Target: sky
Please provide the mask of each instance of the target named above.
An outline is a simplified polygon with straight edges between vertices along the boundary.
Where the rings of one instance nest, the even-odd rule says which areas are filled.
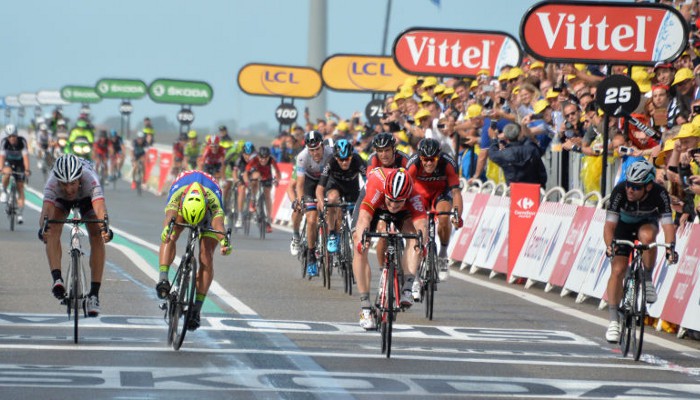
[[[131,0],[109,1],[81,0],[15,0],[3,2],[3,39],[0,43],[3,65],[0,75],[0,97],[26,92],[34,93],[40,90],[58,90],[66,84],[92,86],[101,78],[139,79],[148,84],[158,78],[205,81],[211,85],[215,94],[207,106],[193,107],[196,128],[213,129],[220,123],[235,120],[241,129],[266,123],[272,131],[277,129],[274,111],[281,101],[277,98],[246,95],[240,90],[236,80],[239,70],[248,63],[263,63],[312,67],[320,71],[320,65],[306,65],[310,0]],[[494,30],[507,32],[517,38],[520,19],[535,0],[440,0],[438,5],[432,0],[393,0],[389,21],[387,52],[391,51],[393,40],[403,31],[411,27]],[[339,53],[381,55],[387,0],[328,0],[328,21],[327,56]],[[328,109],[348,119],[355,110],[362,111],[371,98],[369,93],[336,92],[325,88]],[[133,102],[132,121],[140,122],[145,116],[165,116],[174,123],[179,106],[157,104],[146,97]],[[119,100],[105,99],[91,107],[95,123],[118,115]],[[68,117],[75,118],[79,111],[79,104],[63,107]],[[305,100],[297,99],[294,104],[301,113]]]

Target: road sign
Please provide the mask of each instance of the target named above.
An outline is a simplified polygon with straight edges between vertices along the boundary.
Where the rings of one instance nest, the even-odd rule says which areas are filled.
[[[99,95],[95,90],[94,87],[80,86],[74,86],[70,85],[68,86],[64,86],[61,90],[61,97],[66,101],[73,103],[97,103],[101,101],[101,97]]]
[[[633,112],[639,104],[641,97],[640,89],[635,81],[625,75],[611,75],[599,83],[597,87],[596,104],[608,114],[613,115],[617,114],[618,108],[622,107],[622,111],[628,114]]]
[[[381,121],[379,120],[383,117],[384,111],[384,101],[377,99],[370,101],[367,105],[365,109],[365,115],[369,123],[373,125],[378,125]]]
[[[189,125],[193,123],[194,119],[194,114],[190,109],[186,108],[183,108],[178,112],[177,117],[178,122],[182,125]]]
[[[287,125],[291,125],[296,121],[298,114],[296,107],[292,104],[284,103],[276,108],[275,115],[277,120],[280,124]]]
[[[213,97],[213,90],[208,83],[199,81],[187,81],[164,79],[157,79],[151,83],[148,90],[149,96],[154,102],[161,103],[192,105],[205,105],[209,103]]]
[[[132,99],[139,99],[144,97],[147,93],[147,86],[142,80],[114,79],[101,79],[96,84],[95,89],[99,95],[103,98]]]
[[[129,101],[122,101],[119,107],[119,110],[120,114],[125,115],[130,115],[133,111],[133,107]]]
[[[56,90],[44,90],[37,92],[37,98],[38,102],[42,105],[66,105],[70,104],[61,98],[61,93]]]

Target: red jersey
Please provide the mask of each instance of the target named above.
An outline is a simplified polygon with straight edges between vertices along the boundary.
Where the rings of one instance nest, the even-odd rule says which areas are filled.
[[[260,164],[260,159],[256,156],[250,157],[250,159],[245,168],[245,171],[249,173],[256,171],[260,173],[262,181],[272,180],[272,167],[274,166],[278,171],[275,158],[269,157],[269,162],[265,165]]]
[[[414,184],[414,191],[418,193],[424,200],[426,206],[431,205],[437,196],[455,188],[459,188],[460,182],[456,164],[453,158],[449,154],[441,153],[436,169],[430,174],[425,171],[421,163],[419,155],[416,153],[409,159],[407,171],[413,180]]]
[[[385,185],[386,177],[392,169],[379,167],[372,170],[368,173],[368,177],[365,189],[366,194],[361,203],[361,209],[368,211],[372,217],[377,209],[381,209],[386,210],[385,201]],[[414,188],[411,194],[400,211],[408,211],[413,221],[428,217],[427,215],[419,194],[416,192],[414,183]]]
[[[174,160],[179,162],[183,160],[184,158],[184,145],[182,142],[178,141],[173,144],[173,156]]]
[[[213,152],[211,146],[206,146],[203,154],[202,155],[203,165],[223,165],[225,158],[226,153],[224,148],[220,146],[216,152]]]
[[[407,154],[398,150],[395,150],[394,155],[394,163],[389,168],[395,168],[406,167],[409,158]],[[383,167],[375,151],[369,157],[367,162],[368,166],[367,170],[369,176],[369,172],[377,167]]]
[[[96,156],[105,157],[108,155],[109,148],[111,147],[111,144],[108,138],[99,138],[94,142],[93,147]]]

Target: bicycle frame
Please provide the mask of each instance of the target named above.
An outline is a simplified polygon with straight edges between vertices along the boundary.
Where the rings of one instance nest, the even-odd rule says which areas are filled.
[[[352,268],[353,247],[351,234],[352,214],[354,209],[355,203],[347,202],[342,198],[340,203],[329,203],[324,200],[324,215],[328,208],[342,208],[342,221],[339,236],[340,249],[329,258],[330,263],[338,268],[344,280],[344,287],[345,293],[352,295],[352,286],[354,279]],[[330,290],[330,283],[328,287]]]
[[[447,215],[458,218],[457,208],[450,211],[428,211],[428,249],[427,256],[422,261],[417,274],[421,284],[421,302],[425,302],[425,315],[429,320],[433,320],[434,300],[434,294],[437,289],[436,286],[439,281],[437,264],[438,262],[437,245],[435,240],[437,227],[436,218],[440,216]]]

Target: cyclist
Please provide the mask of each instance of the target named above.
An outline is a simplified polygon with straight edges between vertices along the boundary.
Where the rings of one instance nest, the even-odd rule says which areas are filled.
[[[316,187],[321,177],[322,169],[325,164],[333,157],[333,148],[324,144],[323,136],[320,132],[312,130],[305,134],[305,140],[306,148],[300,152],[296,159],[296,180],[294,184],[296,188],[296,194],[302,194],[302,200],[305,204],[306,211],[307,255],[307,274],[309,277],[318,276],[318,268],[316,260],[316,243],[318,231],[318,217],[317,204],[314,200],[316,195]],[[293,233],[292,243],[298,249],[300,238],[299,231]]]
[[[233,139],[231,137],[228,132],[227,127],[224,125],[220,125],[218,128],[218,135],[220,139],[220,146],[225,149],[223,150],[228,150],[234,143]]]
[[[5,127],[4,131],[7,136],[0,143],[0,166],[2,166],[2,190],[0,194],[0,202],[7,202],[7,188],[11,174],[15,175],[15,180],[17,187],[17,224],[23,224],[23,212],[25,201],[24,183],[29,175],[31,175],[28,151],[28,145],[26,139],[18,135],[17,129],[14,124],[9,124]]]
[[[94,134],[90,127],[87,117],[82,117],[78,119],[75,127],[70,132],[68,139],[68,147],[79,138],[81,137],[85,138],[91,145],[94,141]]]
[[[176,177],[181,172],[185,169],[186,165],[185,160],[185,146],[187,142],[187,134],[180,134],[177,141],[174,142],[172,146],[173,161],[170,173],[172,177]]]
[[[132,169],[132,188],[136,188],[136,177],[137,169],[140,168],[143,174],[145,166],[144,164],[147,145],[144,132],[139,131],[136,136],[132,143],[131,157]]]
[[[253,157],[255,152],[255,147],[252,142],[248,141],[244,145],[239,157],[236,162],[233,171],[234,179],[240,182],[243,182],[243,172],[245,171],[248,164]],[[238,201],[237,208],[239,212],[237,219],[235,223],[235,228],[241,228],[243,223],[241,209],[242,211],[245,199],[245,195],[246,187],[243,183],[237,186],[238,194]]]
[[[154,132],[155,134],[154,128],[153,128],[151,119],[149,117],[145,117],[143,121],[143,125],[144,125],[142,130],[146,136],[146,147],[149,147],[153,145],[154,141]]]
[[[96,171],[99,171],[101,164],[103,168],[108,168],[108,161],[110,150],[110,146],[111,144],[106,130],[100,130],[98,138],[93,144],[93,148],[95,168]]]
[[[222,188],[223,192],[224,203],[227,208],[225,211],[227,213],[231,212],[232,205],[230,201],[232,194],[232,188],[234,180],[234,176],[233,172],[235,168],[235,165],[243,149],[245,142],[241,140],[238,140],[230,143],[232,144],[227,148],[225,148],[226,154],[224,164],[225,169],[224,170],[225,180]]]
[[[377,326],[372,313],[369,292],[371,277],[371,270],[369,266],[367,246],[362,242],[362,234],[365,230],[382,232],[387,230],[389,222],[393,222],[397,230],[406,233],[422,232],[425,241],[427,233],[427,216],[420,195],[414,190],[412,179],[405,169],[376,168],[370,172],[366,186],[366,194],[353,218],[354,240],[355,246],[353,258],[353,269],[360,297],[361,309],[359,322],[361,327],[367,330],[372,330]],[[406,243],[404,258],[407,262],[402,263],[404,275],[404,283],[400,297],[401,306],[410,307],[413,303],[412,289],[417,269],[420,262],[422,250],[416,250],[411,240]]]
[[[276,185],[281,178],[280,172],[275,159],[271,157],[270,147],[260,147],[256,155],[248,162],[242,175],[245,186],[250,185],[251,193],[257,193],[258,188],[257,184],[262,184],[265,201],[265,205],[267,212],[267,224],[266,229],[267,233],[272,233],[271,223],[272,217],[271,213],[272,209],[271,188],[273,184]],[[273,166],[275,171],[273,180],[272,172]]]
[[[290,218],[292,223],[293,233],[293,238],[290,244],[290,252],[293,256],[297,256],[301,248],[300,237],[300,227],[303,216],[302,203],[300,200],[302,196],[299,195],[296,190],[296,186],[297,174],[296,169],[293,169],[289,186],[288,184],[286,193],[291,203],[292,213]]]
[[[220,140],[219,136],[208,136],[206,140],[206,144],[201,157],[199,158],[198,165],[198,169],[211,175],[219,181],[223,179],[223,166],[225,159],[225,150],[220,145]]]
[[[54,141],[54,136],[49,130],[48,126],[45,122],[41,122],[43,123],[38,124],[38,130],[36,139],[38,146],[39,150],[38,155],[39,160],[38,162],[40,170],[44,168],[43,164],[45,159],[46,154],[50,153],[52,150],[52,146]],[[45,168],[48,169],[52,168],[52,165],[46,165]]]
[[[607,256],[612,258],[611,265],[611,273],[608,281],[607,290],[609,314],[609,324],[605,337],[608,342],[615,343],[619,341],[620,331],[618,308],[622,295],[622,284],[631,250],[629,246],[612,246],[613,239],[638,240],[645,245],[655,242],[659,229],[659,223],[663,229],[665,241],[672,246],[666,250],[666,258],[670,264],[678,262],[678,255],[675,250],[675,227],[673,222],[670,197],[665,188],[654,181],[656,173],[655,169],[647,160],[641,159],[631,163],[626,172],[626,180],[617,184],[611,193],[603,232]],[[652,281],[652,273],[656,257],[656,247],[644,252],[642,258],[646,275],[645,293],[647,303],[653,304],[657,299],[657,294]]]
[[[123,141],[122,137],[118,134],[116,130],[110,130],[110,139],[111,151],[110,156],[111,160],[110,167],[110,177],[115,180],[121,177],[121,169],[124,161],[123,146]]]
[[[98,176],[87,161],[71,154],[67,154],[58,158],[54,164],[53,172],[45,184],[43,205],[39,221],[41,227],[44,217],[51,219],[65,219],[73,207],[79,207],[81,218],[96,219],[103,219],[107,218],[107,212],[103,190],[100,185]],[[89,263],[91,271],[91,284],[86,307],[89,317],[98,317],[100,310],[99,293],[103,276],[105,257],[105,244],[111,240],[113,235],[108,225],[88,224],[86,228],[88,232],[90,244],[90,254]],[[55,297],[60,300],[65,296],[65,287],[61,273],[61,263],[62,253],[60,240],[62,231],[62,224],[52,224],[43,236],[40,228],[39,237],[46,245],[46,252],[53,281],[52,292]]]
[[[452,219],[452,223],[456,229],[461,228],[463,224],[461,216],[463,204],[460,188],[458,171],[455,160],[448,154],[441,150],[441,144],[437,139],[427,138],[419,142],[416,153],[409,160],[407,169],[414,181],[415,189],[420,195],[426,210],[434,209],[438,212],[449,212],[453,207],[457,209],[458,219]],[[451,233],[450,220],[447,215],[438,217],[437,234],[440,240],[440,246],[438,254],[439,264],[439,280],[446,280],[448,276],[448,268],[447,249]],[[414,297],[420,296],[420,284],[418,283],[414,292]]]
[[[340,203],[342,197],[347,202],[355,202],[359,196],[360,186],[359,177],[367,174],[367,166],[364,160],[355,152],[351,143],[345,139],[341,139],[334,142],[334,156],[324,165],[319,182],[315,190],[319,210],[323,211],[325,197],[331,205]],[[327,221],[329,229],[328,239],[326,244],[328,252],[333,253],[338,251],[339,238],[337,233],[340,227],[340,208],[331,208],[327,214]]]
[[[191,170],[196,169],[198,159],[200,155],[201,147],[200,143],[198,141],[198,133],[194,130],[190,130],[187,134],[188,141],[185,146],[184,153],[187,160],[187,164]]]
[[[176,218],[176,222],[189,224],[224,232],[224,213],[222,207],[221,190],[212,176],[203,172],[194,170],[181,173],[173,183],[170,189],[165,214],[159,252],[159,281],[156,286],[156,291],[159,298],[163,299],[170,291],[170,284],[168,278],[169,269],[175,257],[176,251],[176,243],[183,228],[174,225],[172,232],[168,236],[168,226],[172,218]],[[207,232],[201,234],[200,241],[199,268],[197,272],[195,314],[191,320],[187,330],[196,330],[200,325],[200,316],[201,308],[213,279],[213,253],[219,243],[221,255],[227,255],[231,253],[232,247],[225,235]]]
[[[366,170],[369,172],[376,167],[395,168],[406,167],[409,157],[407,154],[396,149],[396,140],[391,132],[383,132],[376,135],[372,141],[372,145],[375,150],[369,157],[368,162],[369,168]]]

